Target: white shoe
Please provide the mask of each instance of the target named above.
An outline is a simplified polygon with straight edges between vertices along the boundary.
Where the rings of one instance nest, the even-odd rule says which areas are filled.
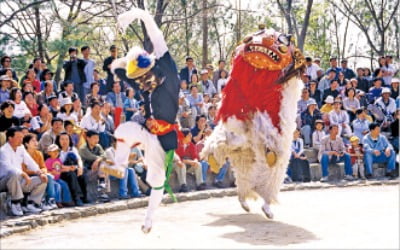
[[[41,209],[36,207],[33,203],[29,203],[26,207],[26,211],[29,213],[40,213],[42,210]]]
[[[51,205],[47,202],[45,201],[41,203],[40,209],[44,211],[47,211],[52,209]]]
[[[268,204],[264,204],[262,207],[262,211],[263,211],[267,218],[272,219],[273,219],[274,216],[271,210],[269,205]]]
[[[351,181],[355,180],[354,179],[354,177],[350,175],[345,175],[344,180]]]
[[[243,209],[247,212],[250,212],[250,209],[246,201],[244,200],[239,199],[240,204]]]
[[[328,182],[328,176],[324,176],[326,177],[322,177],[320,180],[320,182]]]
[[[143,233],[147,234],[151,231],[152,227],[152,223],[151,220],[145,220],[144,225],[141,226],[141,229]]]
[[[58,207],[54,198],[50,198],[48,202],[49,207],[50,205],[51,211],[53,209],[57,209]]]
[[[11,203],[11,213],[15,216],[22,216],[24,214],[21,207],[20,203]]]

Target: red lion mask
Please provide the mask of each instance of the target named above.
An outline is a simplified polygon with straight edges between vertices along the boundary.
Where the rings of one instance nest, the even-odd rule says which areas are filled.
[[[293,44],[289,35],[282,34],[270,29],[262,29],[256,33],[245,38],[242,44],[237,47],[231,73],[228,79],[227,84],[222,93],[222,103],[216,118],[225,121],[232,116],[244,121],[252,118],[252,114],[257,111],[264,112],[268,112],[274,126],[279,128],[279,113],[282,96],[281,93],[284,83],[289,79],[297,75],[303,70],[305,60],[301,53]]]

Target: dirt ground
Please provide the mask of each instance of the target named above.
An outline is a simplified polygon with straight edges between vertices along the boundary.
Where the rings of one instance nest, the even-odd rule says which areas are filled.
[[[169,204],[158,209],[153,229],[150,234],[145,235],[139,230],[146,209],[129,210],[91,217],[43,227],[30,232],[1,239],[0,249],[139,249],[148,248],[169,249],[173,248],[198,249],[244,249],[256,248],[283,249],[337,249],[341,248],[352,249],[399,249],[399,185],[394,186],[380,186],[294,191],[280,193],[280,203],[272,207],[275,217],[274,221],[266,219],[261,211],[261,201],[249,202],[252,209],[251,213],[244,212],[237,201],[237,197],[218,198],[174,204]]]

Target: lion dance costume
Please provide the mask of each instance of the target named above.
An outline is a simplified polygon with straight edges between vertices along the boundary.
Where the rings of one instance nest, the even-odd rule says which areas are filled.
[[[243,209],[249,212],[250,208],[246,202],[246,198],[256,198],[260,196],[265,202],[261,209],[268,218],[274,218],[269,205],[277,201],[277,195],[284,180],[290,156],[290,146],[296,126],[295,122],[297,105],[303,85],[296,76],[304,70],[304,58],[299,49],[294,46],[290,36],[265,28],[261,26],[259,31],[252,35],[246,37],[241,45],[236,48],[231,72],[222,94],[222,100],[217,116],[218,124],[206,142],[200,155],[220,167],[228,156],[231,160],[236,180],[239,201]]]

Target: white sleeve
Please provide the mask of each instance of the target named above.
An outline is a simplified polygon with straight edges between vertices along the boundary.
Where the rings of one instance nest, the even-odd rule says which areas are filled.
[[[146,30],[153,45],[154,50],[153,52],[157,59],[161,58],[168,50],[167,44],[166,43],[162,31],[158,27],[153,18],[148,12],[142,9],[138,8],[134,8],[118,16],[118,25],[122,28],[124,32],[131,22],[132,22],[136,19],[142,20],[146,28]]]
[[[29,170],[36,171],[40,170],[37,164],[32,158],[29,154],[22,145],[21,147],[20,145],[20,149],[23,153],[23,163],[27,166]]]
[[[38,122],[37,117],[33,117],[31,121],[31,126],[33,130],[36,130],[40,128],[40,126]]]

